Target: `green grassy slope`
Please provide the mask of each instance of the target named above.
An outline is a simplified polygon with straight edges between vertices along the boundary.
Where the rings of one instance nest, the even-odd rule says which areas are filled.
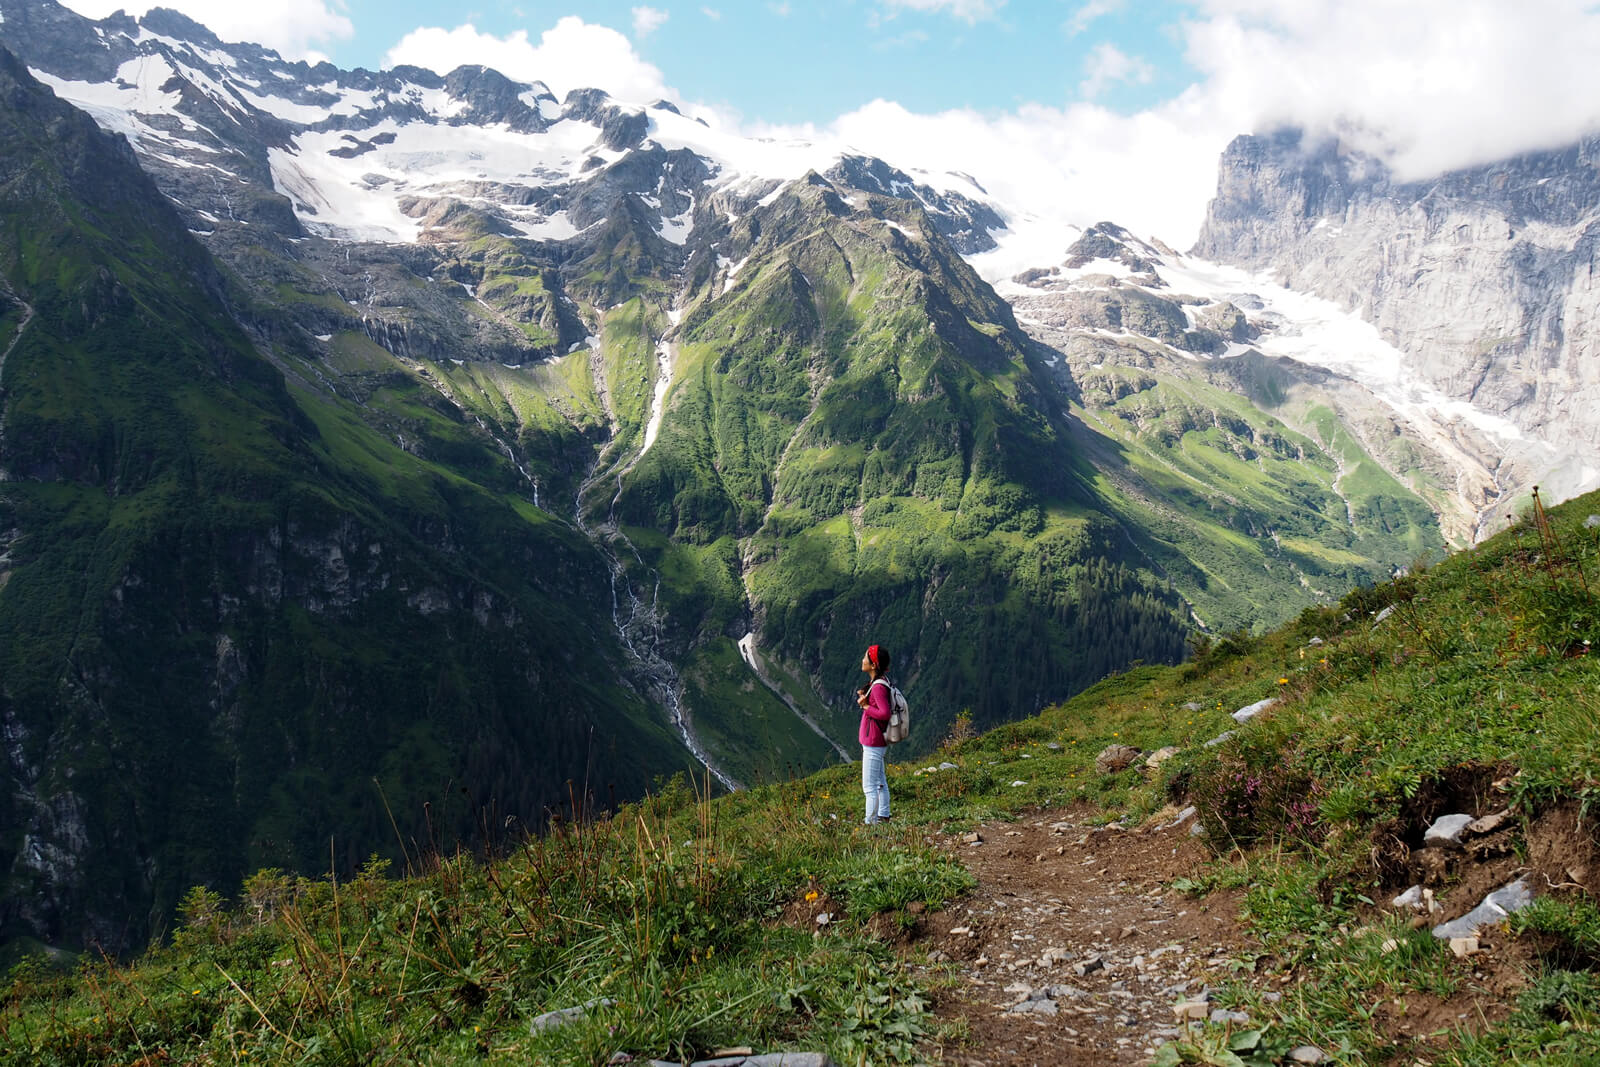
[[[793,677],[807,678],[809,707],[846,745],[855,741],[849,689],[862,646],[880,641],[898,655],[897,676],[920,705],[930,738],[967,708],[980,724],[1000,721],[1139,659],[1175,659],[1185,624],[1178,602],[1101,510],[1063,422],[1055,418],[1008,309],[937,236],[914,204],[852,191],[850,204],[825,180],[797,183],[734,227],[731,251],[744,265],[735,279],[713,276],[684,296],[674,377],[658,439],[623,473],[613,512],[637,545],[651,546],[648,530],[695,549],[701,562],[732,557],[736,584],[668,579],[669,606],[682,632],[736,638],[753,617],[760,650]],[[664,566],[666,554],[653,548],[645,559]]]
[[[619,678],[623,660],[603,610],[610,590],[604,563],[569,526],[528,505],[519,474],[456,406],[357,335],[340,350],[367,403],[311,387],[262,358],[229,316],[227,283],[126,151],[0,55],[0,280],[31,321],[9,310],[0,463],[12,477],[0,486],[0,710],[9,740],[0,808],[0,940],[44,932],[53,942],[127,948],[164,926],[183,888],[198,881],[226,884],[259,865],[350,870],[375,849],[401,856],[400,840],[454,839],[510,815],[534,824],[569,797],[568,781],[628,797],[691,761],[645,701]],[[492,376],[505,403],[522,398],[509,373]],[[581,387],[571,393],[574,411],[593,406]]]
[[[1594,903],[1595,828],[1600,608],[1600,494],[1591,494],[1422,571],[1312,610],[1270,634],[1221,641],[1184,667],[1146,667],[1112,678],[1037,717],[941,747],[956,769],[929,775],[891,766],[898,829],[880,835],[854,825],[861,799],[848,766],[708,802],[680,782],[610,821],[534,840],[486,867],[464,859],[430,860],[427,875],[391,882],[375,867],[354,881],[290,881],[269,870],[247,881],[232,899],[193,892],[175,945],[127,967],[93,966],[68,975],[35,963],[14,971],[0,1001],[0,1063],[144,1063],[151,1048],[191,1062],[298,1059],[590,1064],[618,1049],[682,1061],[737,1041],[769,1049],[826,1047],[842,1062],[917,1062],[919,1039],[958,1037],[960,1022],[932,1016],[930,991],[889,947],[893,931],[961,893],[970,880],[924,836],[1059,805],[1085,805],[1128,827],[1193,803],[1216,859],[1173,889],[1204,897],[1220,886],[1243,890],[1239,907],[1261,950],[1230,962],[1241,977],[1215,990],[1218,1006],[1247,1009],[1258,1028],[1247,1036],[1209,1023],[1163,1051],[1164,1063],[1226,1063],[1229,1045],[1256,1064],[1283,1063],[1290,1048],[1312,1042],[1346,1063],[1588,1063],[1600,1056],[1600,910]],[[1490,932],[1496,983],[1479,989],[1485,958],[1460,959],[1385,903],[1415,878],[1421,831],[1438,814],[1510,809],[1506,856],[1451,860],[1435,888],[1453,908],[1476,862],[1531,873],[1541,901]],[[1403,1000],[1416,1007],[1478,989],[1490,1016],[1424,1036],[1388,1027],[1381,1006]],[[1154,773],[1097,774],[1093,755],[1108,742],[1183,749]],[[556,1035],[529,1035],[530,1017],[597,998],[610,1000]],[[1228,712],[1270,695],[1281,703],[1242,728]],[[1285,973],[1295,980],[1276,1003],[1259,997],[1261,981]],[[808,917],[822,901],[835,919],[818,937]],[[1562,834],[1561,871],[1551,872],[1550,833]]]

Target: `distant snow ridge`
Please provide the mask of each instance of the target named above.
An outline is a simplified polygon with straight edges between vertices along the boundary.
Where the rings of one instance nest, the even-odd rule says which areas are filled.
[[[1600,470],[1584,466],[1571,481],[1569,456],[1505,416],[1442,392],[1417,372],[1403,352],[1383,338],[1375,326],[1331,301],[1285,288],[1267,275],[1184,256],[1161,244],[1141,241],[1114,224],[1102,223],[1082,231],[1055,262],[992,279],[998,293],[1012,303],[1023,326],[1059,344],[1061,330],[1129,340],[1142,335],[1088,324],[1080,314],[1086,300],[1092,307],[1096,294],[1117,290],[1151,294],[1181,304],[1189,326],[1228,324],[1220,346],[1186,347],[1187,331],[1142,334],[1143,341],[1158,340],[1177,358],[1194,361],[1228,359],[1252,350],[1321,368],[1377,397],[1412,435],[1456,472],[1458,506],[1465,526],[1456,526],[1460,536],[1474,538],[1489,532],[1505,496],[1544,476],[1556,476],[1568,496],[1600,485]],[[1039,248],[1039,235],[1022,230],[1009,233],[992,254],[973,257],[982,271],[1015,265],[1017,247]],[[1508,469],[1533,472],[1531,480],[1505,481]]]

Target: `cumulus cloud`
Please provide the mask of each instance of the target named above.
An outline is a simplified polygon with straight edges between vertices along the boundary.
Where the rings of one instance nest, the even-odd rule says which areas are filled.
[[[667,86],[660,70],[640,57],[627,37],[614,29],[584,22],[579,16],[565,16],[534,43],[524,30],[502,37],[480,32],[471,23],[448,30],[436,27],[420,28],[406,35],[386,56],[385,66],[411,64],[446,73],[463,64],[483,64],[517,81],[543,81],[558,97],[575,88],[599,87],[622,101],[644,103],[678,95]]]
[[[1130,116],[1097,105],[1092,98],[1115,80],[1147,82],[1156,72],[1105,43],[1089,54],[1081,103],[1061,106],[1032,105],[998,115],[964,111],[919,115],[882,100],[843,117],[824,129],[901,166],[968,171],[1007,202],[1067,225],[1110,219],[1183,248],[1193,241],[1215,188],[1218,156],[1233,136],[1293,124],[1383,158],[1401,180],[1419,180],[1453,169],[1567,144],[1600,128],[1600,7],[1586,0],[1409,0],[1197,0],[1178,28],[1193,81],[1175,97]],[[1113,5],[1089,0],[1077,13],[1098,17]]]
[[[1124,83],[1147,84],[1154,78],[1154,69],[1149,63],[1136,57],[1129,56],[1109,42],[1100,42],[1091,52],[1086,62],[1086,76],[1079,86],[1079,95],[1086,100],[1093,100],[1112,85]]]
[[[286,58],[316,61],[324,56],[313,47],[351,38],[355,30],[349,18],[342,13],[343,0],[276,0],[272,3],[248,4],[233,0],[62,0],[65,6],[91,19],[101,19],[120,10],[137,17],[158,6],[176,10],[203,24],[224,41],[256,43],[277,51]]]
[[[650,35],[669,19],[669,12],[648,6],[638,6],[631,9],[632,24],[635,37],[641,39]]]
[[[883,0],[883,6],[890,15],[906,10],[924,13],[946,13],[971,23],[994,16],[1007,0]]]
[[[970,174],[994,198],[1015,211],[1045,243],[1042,247],[1014,249],[1016,261],[984,267],[994,277],[1059,259],[1071,238],[1069,230],[1107,218],[1179,245],[1192,243],[1215,183],[1217,155],[1236,129],[1207,115],[1197,95],[1189,94],[1163,107],[1128,117],[1086,102],[1063,108],[1029,105],[999,116],[966,109],[920,115],[895,102],[878,100],[822,126],[762,127],[749,132],[781,138],[825,141],[882,158],[901,169],[926,172],[933,184],[959,187],[948,174]]]
[[[1386,158],[1401,177],[1414,178],[1572,141],[1600,123],[1600,12],[1588,0],[1413,0],[1403,5],[1377,0],[1312,4],[1302,0],[1203,0],[1203,15],[1186,26],[1188,61],[1202,74],[1202,88],[1220,107],[1245,116],[1256,129],[1290,123],[1342,136],[1348,143]]]

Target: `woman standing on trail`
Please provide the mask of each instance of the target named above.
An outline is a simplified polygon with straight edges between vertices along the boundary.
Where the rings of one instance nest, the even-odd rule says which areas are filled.
[[[870,683],[857,691],[857,700],[863,711],[859,732],[863,752],[862,769],[862,784],[865,797],[865,824],[870,825],[890,818],[890,799],[885,766],[887,743],[884,731],[891,718],[892,700],[887,676],[890,663],[889,653],[878,645],[872,645],[866,650],[860,668],[870,675]]]

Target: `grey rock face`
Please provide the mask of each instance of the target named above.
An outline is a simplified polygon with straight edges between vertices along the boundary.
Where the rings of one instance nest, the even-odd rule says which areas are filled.
[[[1548,497],[1562,498],[1586,487],[1580,466],[1600,453],[1600,343],[1590,328],[1600,300],[1591,282],[1600,252],[1600,139],[1587,138],[1559,151],[1537,153],[1419,181],[1400,181],[1380,161],[1344,150],[1336,141],[1315,142],[1291,130],[1237,138],[1222,157],[1217,193],[1192,253],[1217,261],[1275,274],[1285,285],[1332,300],[1368,320],[1407,357],[1407,368],[1433,388],[1509,420],[1527,434],[1561,449],[1508,443],[1492,498],[1477,502],[1484,528],[1500,515],[1502,498],[1537,481]]]

